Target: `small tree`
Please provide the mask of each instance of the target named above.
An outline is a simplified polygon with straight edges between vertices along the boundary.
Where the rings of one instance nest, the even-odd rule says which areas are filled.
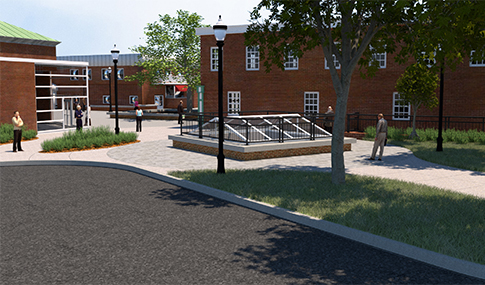
[[[397,81],[396,88],[402,100],[401,104],[410,104],[412,108],[413,118],[413,130],[409,138],[413,138],[418,136],[416,132],[416,117],[418,109],[422,106],[432,109],[438,105],[438,99],[436,96],[436,88],[437,90],[439,80],[438,75],[430,71],[425,65],[416,63],[408,66],[402,76]]]
[[[196,13],[191,14],[187,11],[181,10],[177,10],[177,17],[172,17],[167,14],[163,16],[159,15],[160,19],[158,22],[150,23],[145,27],[146,43],[145,47],[141,45],[130,48],[134,52],[140,53],[140,59],[136,65],[143,67],[143,71],[127,77],[127,80],[137,80],[141,86],[146,82],[154,84],[167,81],[172,77],[185,81],[188,85],[187,98],[187,106],[188,110],[192,110],[192,94],[196,86],[200,84],[200,37],[196,35],[195,29],[201,27],[206,27],[200,22],[204,19]]]

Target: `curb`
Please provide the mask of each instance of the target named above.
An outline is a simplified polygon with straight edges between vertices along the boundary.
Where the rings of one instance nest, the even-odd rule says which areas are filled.
[[[0,162],[0,167],[15,166],[78,166],[101,167],[130,171],[142,175],[178,186],[224,200],[231,203],[280,218],[327,232],[383,250],[410,258],[445,269],[485,280],[485,266],[483,265],[459,259],[431,251],[376,235],[312,217],[271,205],[256,201],[240,196],[203,185],[166,175],[162,175],[135,167],[121,164],[85,161],[22,161]]]

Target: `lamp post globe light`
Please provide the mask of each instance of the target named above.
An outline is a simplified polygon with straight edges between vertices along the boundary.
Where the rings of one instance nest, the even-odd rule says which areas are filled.
[[[112,70],[110,66],[107,71],[107,75],[109,80],[109,112],[112,112],[112,102],[111,85],[111,76]]]
[[[117,73],[118,73],[117,69],[117,65],[120,51],[116,48],[116,44],[114,44],[114,48],[111,51],[112,56],[114,64],[114,77],[115,97],[115,134],[119,134],[119,127],[118,108],[118,98]]]
[[[224,136],[224,129],[223,106],[223,99],[222,95],[223,89],[223,57],[222,48],[224,44],[224,40],[226,35],[227,27],[222,21],[221,16],[219,16],[219,20],[213,27],[215,37],[217,42],[218,50],[218,118],[219,140],[219,149],[217,157],[218,161],[217,169],[217,173],[225,173],[224,162],[223,146]]]

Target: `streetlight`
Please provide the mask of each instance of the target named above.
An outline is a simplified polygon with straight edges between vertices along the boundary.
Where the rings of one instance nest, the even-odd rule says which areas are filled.
[[[110,66],[107,71],[107,73],[109,80],[109,105],[110,103],[109,108],[109,112],[112,112],[112,102],[111,85],[111,75],[112,71]]]
[[[219,20],[213,27],[215,37],[217,42],[218,50],[218,113],[219,121],[218,119],[219,139],[219,150],[217,158],[218,160],[217,173],[225,173],[224,164],[223,144],[224,138],[224,129],[223,106],[223,99],[222,95],[223,89],[223,74],[222,69],[223,63],[223,57],[222,48],[224,44],[224,40],[226,35],[227,27],[223,23],[220,15]]]
[[[115,134],[119,134],[119,130],[118,111],[118,98],[117,73],[118,73],[117,69],[117,65],[120,51],[116,48],[116,44],[114,44],[114,48],[111,51],[112,56],[114,64],[114,76],[115,96]]]

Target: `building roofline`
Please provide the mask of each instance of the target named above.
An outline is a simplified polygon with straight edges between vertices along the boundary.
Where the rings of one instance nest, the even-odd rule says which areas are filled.
[[[89,66],[89,62],[71,61],[53,60],[41,59],[27,58],[5,57],[0,57],[0,61],[13,62],[33,63],[36,65],[57,66],[68,66],[85,67]]]
[[[0,20],[0,42],[10,43],[25,44],[46,46],[50,46],[54,47],[61,42],[53,39],[39,34],[5,22]]]

